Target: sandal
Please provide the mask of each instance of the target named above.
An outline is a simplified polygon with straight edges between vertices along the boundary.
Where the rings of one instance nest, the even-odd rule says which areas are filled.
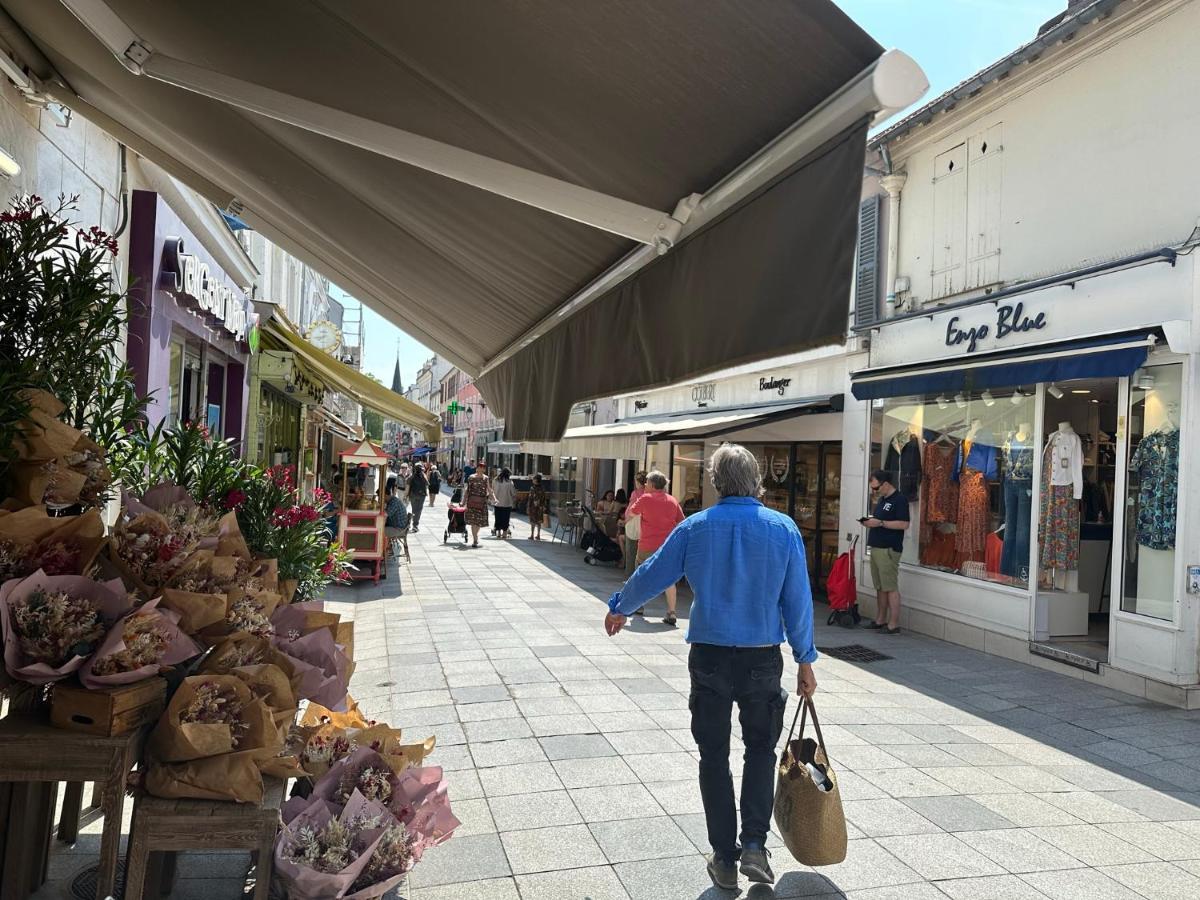
[[[662,620],[663,624],[674,627],[677,623],[677,616],[673,613],[669,613]]]

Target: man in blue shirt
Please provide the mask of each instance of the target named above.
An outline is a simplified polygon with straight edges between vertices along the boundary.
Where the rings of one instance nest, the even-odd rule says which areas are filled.
[[[721,501],[677,525],[660,549],[644,562],[610,600],[605,626],[610,637],[620,631],[631,613],[686,575],[694,595],[686,639],[692,646],[689,654],[691,729],[700,753],[699,778],[711,847],[707,870],[717,886],[732,890],[738,887],[738,868],[750,881],[774,883],[765,845],[773,804],[776,746],[782,731],[787,695],[781,688],[783,661],[779,646],[786,637],[799,668],[796,692],[810,697],[815,690],[812,598],[802,536],[792,519],[761,505],[761,473],[754,455],[739,445],[723,444],[709,460],[709,475]],[[733,784],[729,764],[732,703],[737,702],[745,748],[741,803],[742,823],[739,849]]]

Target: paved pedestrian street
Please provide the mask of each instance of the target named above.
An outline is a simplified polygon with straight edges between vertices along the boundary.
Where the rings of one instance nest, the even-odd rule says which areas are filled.
[[[441,543],[440,509],[426,510],[426,530],[410,539],[414,560],[402,572],[400,597],[394,581],[333,591],[336,610],[355,616],[358,666],[351,689],[364,708],[419,737],[432,731],[439,743],[430,761],[448,769],[453,805],[463,824],[455,838],[425,855],[404,895],[412,900],[577,900],[713,898],[731,895],[710,885],[701,854],[707,847],[687,705],[685,601],[679,630],[661,625],[662,601],[613,640],[602,632],[603,602],[620,580],[615,569],[584,566],[580,552],[561,544],[484,540],[478,551]],[[982,900],[1131,900],[1200,898],[1200,714],[1163,707],[1075,679],[919,636],[883,636],[821,625],[818,647],[863,644],[893,658],[861,665],[822,657],[817,704],[843,792],[851,839],[846,863],[817,871],[798,865],[775,838],[772,862],[779,878],[773,896]],[[788,664],[784,685],[795,684],[795,666]],[[734,740],[733,766],[739,772],[741,747]]]
[[[701,855],[707,847],[687,705],[686,592],[681,591],[681,628],[661,626],[662,600],[613,640],[602,632],[603,602],[621,579],[615,569],[585,567],[580,552],[558,543],[484,539],[478,551],[441,543],[441,506],[425,511],[426,530],[409,538],[413,562],[379,586],[366,583],[330,591],[330,606],[356,622],[357,669],[350,689],[368,714],[403,727],[410,738],[438,737],[430,762],[448,769],[452,805],[463,825],[447,844],[429,851],[399,895],[410,900],[707,900],[733,896],[710,885]],[[886,636],[818,625],[818,647],[862,644],[893,658],[865,664],[821,658],[817,704],[843,792],[851,839],[846,863],[816,871],[794,863],[777,838],[771,838],[776,890],[743,886],[743,896],[926,900],[949,897],[958,900],[1196,900],[1200,893],[1200,714],[1159,706],[1077,680],[920,636]],[[237,898],[245,855],[203,854],[182,859],[177,898]],[[73,872],[95,856],[100,823],[89,823],[74,851],[57,850],[50,883],[37,896],[58,898]],[[733,740],[734,775],[740,771],[740,744]],[[789,662],[784,685],[794,684],[796,667]]]

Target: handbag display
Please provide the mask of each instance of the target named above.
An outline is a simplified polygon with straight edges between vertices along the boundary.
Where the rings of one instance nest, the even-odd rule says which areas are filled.
[[[844,861],[847,853],[847,831],[837,777],[829,761],[814,704],[810,698],[804,698],[794,717],[787,741],[780,756],[774,804],[774,819],[779,833],[792,856],[800,863],[811,866],[833,865]],[[804,737],[805,726],[810,712],[817,740]],[[793,740],[798,718],[800,722],[800,736]]]

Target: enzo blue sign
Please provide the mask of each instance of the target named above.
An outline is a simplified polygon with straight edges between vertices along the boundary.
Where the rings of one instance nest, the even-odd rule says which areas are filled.
[[[1041,329],[1047,326],[1046,314],[1042,311],[1031,317],[1025,314],[1023,302],[1019,302],[1013,305],[997,305],[994,329],[987,323],[971,326],[960,326],[960,317],[952,316],[947,324],[945,340],[946,346],[953,347],[966,344],[966,352],[970,353],[976,350],[979,342],[994,334],[996,341],[1015,333],[1022,333]]]

